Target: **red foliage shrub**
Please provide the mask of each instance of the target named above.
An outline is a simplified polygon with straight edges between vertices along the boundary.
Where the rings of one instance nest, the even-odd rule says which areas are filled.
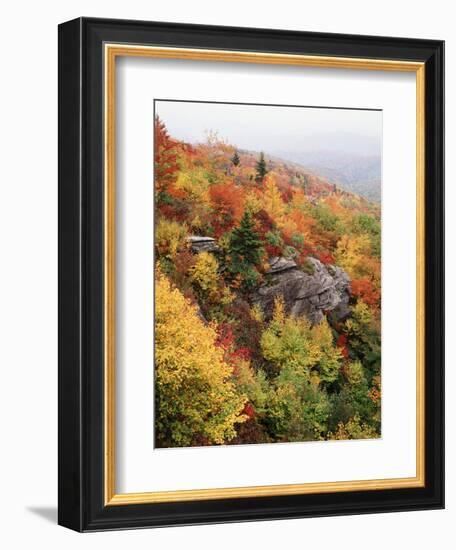
[[[234,343],[234,336],[231,324],[225,323],[220,323],[218,327],[218,333],[216,341],[216,345],[226,350],[230,350]]]
[[[266,233],[275,229],[276,225],[274,221],[263,208],[253,215],[256,222],[256,228],[257,230],[263,238]]]
[[[183,288],[189,284],[187,279],[190,268],[195,264],[196,258],[190,251],[186,249],[178,252],[173,259],[174,263],[175,270],[173,274],[173,281],[178,288]]]
[[[292,200],[293,196],[293,190],[291,186],[288,186],[288,188],[282,191],[281,192],[281,196],[282,200],[286,203],[288,203]]]
[[[329,252],[325,251],[318,251],[316,254],[317,259],[321,261],[324,264],[332,264],[336,263],[334,258]]]
[[[367,278],[363,278],[359,279],[353,279],[351,282],[351,291],[354,296],[361,299],[368,305],[372,307],[378,307],[380,299],[380,291],[376,289],[371,281]]]
[[[212,222],[215,237],[219,237],[224,233],[230,230],[241,217],[243,208],[243,193],[242,189],[238,187],[230,180],[222,183],[217,183],[210,186],[209,191],[211,205],[214,211]]]
[[[243,414],[245,414],[250,418],[254,418],[256,413],[255,414],[255,410],[253,406],[250,402],[247,402],[243,410]]]
[[[167,219],[177,221],[182,223],[186,221],[188,216],[189,210],[189,206],[187,202],[183,200],[174,200],[172,204],[161,203],[156,206],[158,213],[163,217]]]
[[[224,350],[224,360],[232,366],[234,374],[237,375],[237,368],[238,360],[250,361],[251,357],[251,350],[247,347],[237,347],[236,342],[235,335],[231,324],[227,323],[221,323],[218,327],[218,334],[216,342],[216,345]]]
[[[271,442],[271,440],[268,436],[264,429],[254,416],[238,426],[237,431],[237,435],[234,439],[229,442],[229,444],[244,444],[267,443]]]
[[[262,355],[260,341],[263,327],[261,322],[252,317],[249,304],[241,300],[236,300],[227,310],[227,314],[236,320],[231,326],[233,327],[232,332],[235,339],[235,343],[239,350],[248,350],[249,354],[249,359],[254,369],[262,363]],[[248,359],[245,354],[243,358]],[[242,351],[240,353],[246,353]]]
[[[349,353],[347,345],[347,336],[344,334],[340,334],[337,340],[336,344],[341,350],[343,356],[346,360],[349,356]]]
[[[267,243],[265,246],[265,250],[269,258],[282,255],[283,251],[282,247],[277,246]]]

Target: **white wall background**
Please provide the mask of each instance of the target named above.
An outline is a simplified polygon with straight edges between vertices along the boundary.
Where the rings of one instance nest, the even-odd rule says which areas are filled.
[[[233,0],[223,3],[206,0],[173,0],[161,3],[144,0],[69,0],[65,2],[9,2],[2,10],[1,52],[0,127],[2,159],[0,163],[0,363],[2,375],[0,386],[0,544],[6,548],[34,547],[39,548],[98,548],[107,544],[113,549],[128,546],[136,548],[249,548],[304,547],[366,549],[396,548],[404,544],[415,549],[453,547],[456,516],[456,476],[449,466],[447,474],[447,510],[440,511],[299,520],[79,535],[56,526],[57,328],[57,23],[82,15],[90,16],[265,27],[300,30],[447,39],[447,45],[447,203],[449,210],[447,229],[447,277],[451,285],[456,259],[453,238],[456,233],[456,217],[451,213],[456,200],[456,164],[451,152],[455,149],[456,41],[451,3],[443,0],[433,2],[385,0],[373,4],[354,0],[317,2],[283,0],[279,3],[268,3],[261,0]],[[449,398],[447,406],[447,464],[456,463],[456,445],[454,434],[456,401]],[[447,315],[449,340],[456,330],[454,293],[448,292]],[[448,352],[447,383],[449,397],[456,381],[452,354]]]

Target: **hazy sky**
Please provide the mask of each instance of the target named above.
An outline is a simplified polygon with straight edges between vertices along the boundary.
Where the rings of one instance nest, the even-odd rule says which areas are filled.
[[[381,156],[382,115],[380,111],[294,107],[279,107],[229,104],[156,101],[156,112],[165,123],[170,134],[177,139],[192,143],[205,142],[209,130],[217,131],[219,137],[240,148],[273,153],[279,151],[311,151],[326,150],[365,155]]]

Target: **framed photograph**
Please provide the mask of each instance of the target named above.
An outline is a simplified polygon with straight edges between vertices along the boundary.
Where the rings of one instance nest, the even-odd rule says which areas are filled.
[[[442,508],[444,504],[443,434],[443,335],[444,45],[442,41],[79,18],[59,26],[59,524],[78,531],[86,531]]]

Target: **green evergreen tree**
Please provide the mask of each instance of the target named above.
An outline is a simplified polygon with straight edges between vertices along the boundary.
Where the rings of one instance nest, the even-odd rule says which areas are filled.
[[[243,290],[248,290],[254,287],[257,283],[259,278],[259,274],[255,266],[260,263],[264,252],[260,236],[255,228],[255,223],[252,215],[250,211],[246,211],[243,216],[238,227],[234,228],[231,234],[229,249],[230,264],[228,268],[233,277],[240,276],[241,284]]]
[[[248,263],[255,265],[261,261],[262,253],[262,243],[260,237],[255,228],[255,222],[252,213],[247,210],[243,216],[238,227],[234,228],[231,235],[230,244],[230,254],[234,255],[238,258]]]
[[[239,166],[240,164],[240,158],[237,151],[236,150],[232,158],[231,157],[231,161],[234,166]]]
[[[259,182],[263,181],[264,178],[268,171],[264,155],[263,151],[262,153],[261,151],[259,159],[256,164],[256,181]]]

